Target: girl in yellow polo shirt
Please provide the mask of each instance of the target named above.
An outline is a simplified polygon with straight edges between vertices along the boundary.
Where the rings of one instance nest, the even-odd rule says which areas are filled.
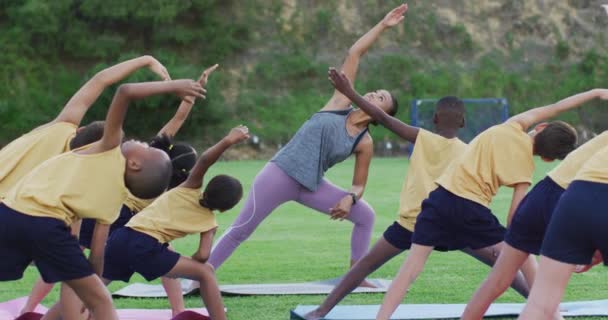
[[[201,295],[212,319],[226,319],[222,300],[213,269],[207,262],[210,252],[217,224],[213,211],[226,211],[235,206],[242,197],[242,187],[239,181],[226,175],[219,175],[211,179],[201,195],[200,191],[205,173],[229,147],[248,138],[248,128],[240,126],[231,130],[229,134],[218,143],[204,152],[200,157],[185,182],[162,195],[149,206],[132,218],[125,227],[118,230],[110,237],[106,248],[103,278],[109,281],[118,280],[127,282],[136,271],[149,281],[165,276],[176,278],[181,277],[199,281]],[[190,259],[168,249],[169,242],[187,235],[200,233],[200,246]]]

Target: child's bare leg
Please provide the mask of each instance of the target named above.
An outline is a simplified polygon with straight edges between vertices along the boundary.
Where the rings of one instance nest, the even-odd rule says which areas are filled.
[[[182,293],[181,286],[179,279],[170,278],[166,277],[162,277],[161,280],[163,286],[167,294],[168,299],[172,310],[172,316],[175,316],[181,312],[185,310],[184,302]]]
[[[389,319],[404,297],[409,287],[415,280],[422,271],[426,262],[434,247],[430,246],[425,246],[413,244],[409,255],[406,259],[390,286],[388,291],[385,295],[384,299],[376,318],[378,320],[387,320]]]
[[[45,313],[42,319],[49,320],[62,320],[61,317],[61,306],[59,302],[57,302]]]
[[[530,255],[525,261],[521,267],[523,273],[530,288],[532,287],[535,280],[538,268],[538,264],[534,255]],[[553,316],[553,320],[562,320],[564,319],[561,315],[559,308],[555,312]]]
[[[522,313],[518,319],[525,320],[534,320],[551,319],[555,314],[564,292],[575,266],[557,261],[542,255],[540,259],[539,272],[527,303]]]
[[[533,255],[529,255],[528,257],[523,263],[520,269],[523,273],[528,284],[529,288],[531,288],[535,280],[538,267],[538,264],[535,257]]]
[[[501,243],[483,248],[474,250],[470,249],[465,249],[462,251],[474,257],[485,264],[489,266],[494,266],[502,250],[507,244],[503,242]],[[532,285],[529,285],[524,273],[517,271],[511,283],[511,287],[518,292],[522,296],[527,298],[529,294],[529,289]],[[514,248],[509,246],[509,248],[515,250]]]
[[[44,282],[40,277],[34,285],[26,303],[22,309],[21,308],[20,314],[23,314],[27,312],[33,312],[34,310],[48,294],[54,286],[54,284]]]
[[[95,319],[99,319],[118,320],[118,315],[114,309],[111,297],[109,292],[98,276],[93,275],[82,278],[64,282],[73,290],[64,289],[62,285],[61,306],[62,304],[62,320],[70,320],[73,315],[75,320],[81,313],[81,301],[92,314]],[[75,314],[70,314],[64,313],[64,307],[71,312],[74,307],[79,308]],[[78,296],[75,300],[74,294]]]
[[[207,263],[204,264],[187,257],[181,256],[176,265],[164,276],[174,278],[185,278],[198,281],[200,282],[200,291],[202,298],[211,318],[215,320],[223,320],[227,319],[224,310],[224,306],[216,279],[213,267]]]
[[[516,276],[520,267],[526,260],[529,254],[525,252],[516,249],[505,243],[500,254],[490,273],[486,279],[477,290],[467,305],[461,319],[465,320],[482,319],[490,304],[496,300],[500,295],[506,291]]]
[[[394,257],[404,251],[392,245],[382,237],[381,237],[370,251],[354,265],[318,308],[307,314],[305,318],[310,320],[315,319],[320,319],[329,313],[342,299],[356,288],[365,278]]]

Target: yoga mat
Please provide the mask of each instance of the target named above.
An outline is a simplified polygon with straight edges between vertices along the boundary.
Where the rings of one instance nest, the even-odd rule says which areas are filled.
[[[171,310],[165,309],[118,309],[117,311],[120,319],[123,320],[168,320],[172,318]],[[20,310],[27,300],[27,297],[23,297],[0,303],[0,320],[12,320],[16,318]],[[193,311],[202,315],[208,317],[208,311],[204,308],[199,308],[195,309],[187,309]],[[34,312],[43,313],[47,312],[47,308],[43,306],[38,306]]]
[[[401,304],[390,319],[397,320],[443,319],[459,319],[465,308],[466,304]],[[379,309],[380,305],[348,305],[344,306],[337,306],[327,315],[322,319],[331,320],[374,320]],[[594,301],[587,301],[567,302],[560,304],[560,309],[563,316],[608,316],[608,300],[598,300]],[[525,305],[522,303],[494,303],[488,310],[485,317],[509,316],[518,316]],[[291,313],[291,320],[304,319],[305,314],[315,309],[318,306],[310,305],[298,305]]]
[[[299,283],[252,284],[220,285],[220,289],[223,295],[231,296],[262,295],[304,295],[329,294],[336,284],[339,282],[340,278],[336,278],[323,281]],[[157,298],[166,297],[166,293],[161,285],[152,285],[136,283],[125,287],[113,293],[113,297],[128,297],[151,298]],[[372,288],[360,287],[354,290],[353,293],[382,293],[386,292],[390,284],[390,280],[376,279],[367,279],[378,288]],[[181,280],[183,295],[198,294],[198,289],[191,289],[192,280]]]
[[[167,295],[162,285],[156,285],[139,283],[135,283],[127,286],[119,290],[112,293],[112,296],[118,298],[166,298]],[[194,281],[188,280],[181,280],[181,284],[182,294],[185,296],[192,295],[200,293],[199,292],[198,288],[191,288],[192,282]]]

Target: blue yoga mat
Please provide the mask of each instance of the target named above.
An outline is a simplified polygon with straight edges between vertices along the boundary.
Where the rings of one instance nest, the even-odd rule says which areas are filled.
[[[401,304],[390,319],[397,320],[445,319],[459,319],[465,308],[466,304]],[[608,316],[608,300],[598,300],[594,301],[588,301],[566,302],[561,304],[560,308],[562,315],[567,317],[582,316]],[[379,309],[380,305],[345,305],[336,307],[323,319],[330,320],[374,320]],[[486,314],[487,317],[508,316],[518,316],[525,305],[522,303],[496,303],[491,306]],[[311,305],[300,305],[291,311],[291,320],[304,319],[304,315],[318,307]]]

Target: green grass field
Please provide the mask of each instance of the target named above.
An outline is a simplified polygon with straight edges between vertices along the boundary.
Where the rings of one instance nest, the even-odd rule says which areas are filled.
[[[289,203],[275,211],[217,272],[219,282],[225,284],[252,283],[291,282],[318,280],[340,276],[348,269],[350,247],[349,241],[352,225],[348,221],[340,222],[332,221],[326,216],[296,204]],[[404,303],[466,303],[476,288],[485,277],[489,269],[473,259],[458,252],[448,253],[433,253],[423,273],[412,287]],[[396,217],[399,194],[408,163],[404,158],[378,159],[373,161],[364,198],[374,207],[377,216],[374,231],[373,242]],[[266,297],[228,297],[224,299],[230,319],[288,319],[290,310],[299,304],[319,304],[325,296],[270,296]],[[599,267],[584,274],[573,276],[565,297],[567,301],[601,299],[608,297],[604,284],[608,283],[608,275],[603,268]],[[222,162],[213,167],[212,174],[227,173],[239,178],[247,191],[257,172],[266,164],[261,161],[245,161],[241,162]],[[38,274],[35,268],[29,268],[24,278],[19,281],[0,284],[0,302],[27,295]],[[118,308],[168,308],[168,301],[161,299],[118,299],[114,301]],[[353,164],[352,159],[331,169],[326,177],[342,187],[348,187],[351,181]],[[510,189],[500,190],[492,205],[493,211],[504,221],[510,202]],[[342,304],[381,304],[383,294],[356,294],[347,297]],[[392,278],[405,257],[401,255],[377,271],[372,277]],[[173,243],[177,250],[186,255],[192,254],[198,244],[198,236],[191,236]],[[239,211],[240,207],[219,215],[220,235],[235,218]],[[554,165],[538,162],[535,177],[536,182]],[[520,302],[524,300],[510,289],[499,301],[504,302]],[[187,307],[198,307],[202,304],[200,298],[187,298]],[[58,291],[56,287],[45,301],[46,305],[52,304],[58,297]],[[112,283],[110,290],[122,288],[125,283]],[[131,282],[144,282],[143,278],[135,276]]]

